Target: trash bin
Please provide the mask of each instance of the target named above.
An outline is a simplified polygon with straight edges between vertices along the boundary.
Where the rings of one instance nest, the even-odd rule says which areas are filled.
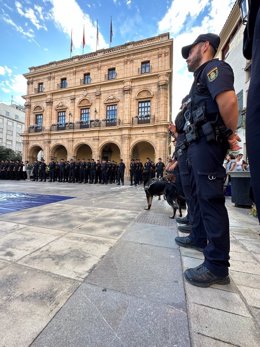
[[[246,171],[231,171],[233,172],[229,172],[229,174],[231,178],[231,191],[232,193],[231,200],[235,205],[237,207],[241,206],[244,207],[251,207],[253,202],[252,201],[250,197],[250,189],[251,183],[250,185],[251,177],[250,172]]]

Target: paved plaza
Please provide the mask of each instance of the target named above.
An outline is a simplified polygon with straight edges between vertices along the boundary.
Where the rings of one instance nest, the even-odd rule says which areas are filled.
[[[231,228],[231,284],[225,286],[215,285],[210,288],[198,288],[183,281],[183,270],[198,265],[203,257],[202,253],[189,249],[180,249],[174,242],[177,232],[176,221],[170,219],[171,209],[164,200],[159,201],[155,198],[151,211],[144,210],[146,203],[143,187],[128,186],[55,183],[24,181],[0,181],[0,347],[127,347],[158,347],[191,346],[206,347],[245,346],[252,347],[260,345],[260,229],[257,219],[250,215],[250,210],[234,207],[228,197],[227,203]]]

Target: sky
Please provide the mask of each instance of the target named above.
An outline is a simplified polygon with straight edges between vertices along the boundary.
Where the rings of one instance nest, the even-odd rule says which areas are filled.
[[[187,70],[185,61],[181,55],[181,47],[193,42],[199,34],[209,32],[219,34],[236,0],[18,0],[0,0],[0,45],[1,49],[0,60],[0,101],[8,104],[12,102],[23,105],[25,100],[21,96],[26,94],[26,81],[22,74],[29,72],[28,68],[63,59],[70,58],[71,36],[73,44],[72,56],[82,54],[83,29],[85,33],[85,42],[84,53],[90,53],[97,49],[108,48],[110,44],[110,24],[112,19],[113,34],[112,39],[112,47],[132,41],[136,41],[168,32],[174,40],[173,75],[173,120],[175,112],[177,114],[182,98],[187,94],[191,85],[193,76]],[[97,22],[98,24],[98,47],[97,44]]]

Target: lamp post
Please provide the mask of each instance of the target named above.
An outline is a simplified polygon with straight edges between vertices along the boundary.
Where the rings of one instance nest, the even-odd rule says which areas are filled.
[[[238,4],[240,9],[242,19],[242,23],[245,24],[247,23],[248,17],[248,1],[246,0],[238,0]]]

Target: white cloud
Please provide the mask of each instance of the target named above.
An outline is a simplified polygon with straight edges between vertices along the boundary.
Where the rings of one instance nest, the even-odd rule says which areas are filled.
[[[28,31],[24,30],[21,26],[17,25],[12,19],[5,15],[5,16],[2,17],[3,21],[8,24],[12,26],[16,31],[22,34],[22,35],[30,40],[34,38],[34,33],[33,29],[29,29]]]
[[[39,19],[37,18],[37,14],[39,18],[43,20],[42,9],[41,7],[36,5],[34,6],[36,11],[32,8],[23,9],[23,7],[21,3],[17,1],[15,3],[16,8],[18,12],[21,16],[26,18],[30,20],[33,25],[39,30],[39,29],[43,29],[47,31],[47,29],[45,25],[40,23]]]
[[[186,63],[181,54],[181,49],[182,47],[191,43],[202,33],[211,32],[219,34],[230,12],[235,0],[229,0],[221,2],[218,0],[191,0],[187,1],[179,0],[173,0],[169,9],[165,15],[158,24],[159,32],[165,32],[169,31],[174,40],[173,49],[174,52],[173,57],[173,113],[172,118],[174,119],[179,109],[183,97],[188,93],[192,83],[193,75],[187,71]]]
[[[50,0],[53,6],[52,11],[53,20],[58,27],[60,29],[70,37],[71,35],[71,29],[73,32],[73,46],[78,49],[82,46],[83,32],[83,24],[85,27],[85,41],[87,46],[89,46],[92,51],[96,49],[96,40],[97,34],[96,23],[92,21],[88,14],[85,14],[81,9],[76,1],[76,0],[66,0],[66,6],[64,6],[64,2],[57,0]],[[99,42],[98,49],[105,48],[109,46],[105,41],[102,35],[99,30]]]
[[[12,73],[12,69],[8,68],[10,67],[4,66],[0,66],[0,75],[4,75],[6,74],[10,76]]]
[[[132,0],[126,0],[126,4],[128,8],[130,8],[132,3]]]

